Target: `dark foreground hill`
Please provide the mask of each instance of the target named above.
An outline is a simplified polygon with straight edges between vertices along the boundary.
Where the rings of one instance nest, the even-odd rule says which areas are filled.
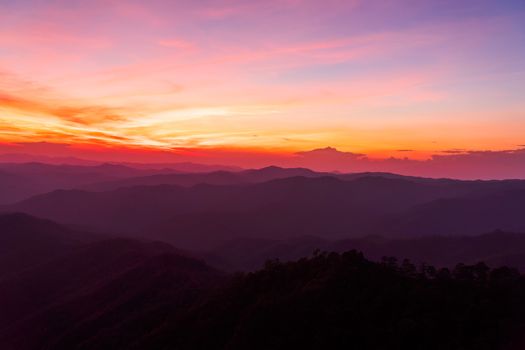
[[[263,270],[234,278],[224,287],[189,309],[183,315],[167,321],[140,343],[143,348],[176,349],[349,349],[520,349],[524,328],[525,294],[525,279],[515,271],[505,268],[490,270],[483,263],[472,266],[459,265],[453,270],[437,270],[428,266],[419,271],[406,260],[399,266],[387,259],[381,264],[369,262],[356,252],[323,254],[289,263],[269,262]]]
[[[34,276],[16,285],[25,287],[13,296],[5,291],[13,288],[13,282],[0,285],[2,310],[20,309],[25,303],[12,304],[12,300],[37,296],[44,292],[46,306],[14,322],[5,323],[0,332],[0,342],[2,349],[239,349],[416,349],[481,350],[487,349],[522,350],[525,321],[525,279],[514,270],[507,268],[489,269],[483,264],[438,270],[427,265],[419,271],[407,261],[398,265],[386,258],[382,263],[372,263],[356,252],[323,254],[289,263],[268,262],[262,271],[224,278],[196,261],[169,254],[158,255],[127,248],[122,256],[121,242],[102,243],[102,251],[115,251],[117,257],[107,258],[104,253],[95,253],[96,259],[86,260],[86,250],[77,263],[59,264],[40,270],[39,283],[32,283]],[[54,286],[59,281],[67,285],[59,287],[58,299],[52,299],[57,293],[41,286],[48,277]],[[134,250],[133,259],[125,256]],[[71,284],[83,287],[71,288]]]
[[[91,242],[99,238],[99,236],[69,229],[51,221],[41,219],[24,214],[18,213],[0,215],[0,279],[8,274],[14,274],[38,264],[55,258],[71,251],[81,244]]]
[[[51,349],[55,350],[88,349],[329,349],[491,349],[514,350],[522,349],[525,330],[525,279],[518,271],[507,267],[491,269],[484,264],[458,265],[452,269],[437,269],[427,265],[416,266],[407,261],[386,258],[372,263],[355,251],[340,253],[320,254],[286,263],[269,261],[262,270],[253,273],[229,275],[220,272],[164,243],[125,239],[102,239],[67,229],[54,223],[20,214],[0,216],[1,260],[11,262],[11,270],[0,276],[0,349],[13,350]],[[432,258],[431,244],[445,251],[455,245],[459,247],[450,259],[466,258],[470,261],[496,250],[510,253],[512,247],[520,248],[522,237],[500,233],[480,238],[477,249],[467,250],[469,244],[458,241],[413,242],[414,249]],[[401,254],[410,253],[407,242],[394,241],[384,245],[377,244],[372,256],[395,251]],[[358,244],[359,240],[337,241],[338,249]],[[320,247],[321,240],[310,239],[304,242]],[[240,246],[247,252],[259,254],[254,247]]]
[[[161,243],[150,243],[124,239],[112,239],[81,246],[53,260],[44,262],[14,275],[10,275],[0,280],[0,349],[129,349],[133,343],[158,327],[166,317],[177,314],[194,303],[197,298],[220,278],[221,274],[210,268],[202,262],[182,255],[171,246]]]

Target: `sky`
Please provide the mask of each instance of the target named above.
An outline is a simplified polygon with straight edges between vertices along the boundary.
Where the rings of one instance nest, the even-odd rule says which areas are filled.
[[[431,164],[446,162],[454,164],[483,160],[485,168],[469,167],[468,174],[489,170],[495,164],[506,169],[498,177],[525,176],[522,165],[525,142],[525,0],[278,0],[252,1],[220,0],[185,1],[175,0],[121,1],[111,0],[0,0],[0,153],[45,153],[51,156],[82,156],[103,159],[131,158],[139,161],[175,159],[228,163],[243,166],[303,164],[296,159],[318,159],[306,164],[315,168],[341,170],[369,169],[395,171],[394,163],[426,165],[415,173],[441,175]]]

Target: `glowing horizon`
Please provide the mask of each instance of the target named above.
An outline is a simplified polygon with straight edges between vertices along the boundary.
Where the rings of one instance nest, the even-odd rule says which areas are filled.
[[[285,155],[331,146],[343,151],[366,154],[372,158],[404,157],[422,159],[456,150],[479,151],[483,150],[500,151],[518,149],[525,143],[525,101],[522,96],[525,85],[525,4],[521,1],[357,1],[230,1],[218,0],[195,3],[190,1],[50,1],[28,1],[0,2],[0,143],[9,144],[40,142],[119,149],[170,150],[224,150]]]

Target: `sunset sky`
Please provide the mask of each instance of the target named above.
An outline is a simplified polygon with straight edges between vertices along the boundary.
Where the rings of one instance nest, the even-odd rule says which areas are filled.
[[[70,149],[103,149],[111,151],[171,153],[198,152],[239,155],[240,163],[255,155],[284,156],[319,149],[364,155],[371,159],[395,157],[423,160],[435,156],[484,151],[519,152],[525,143],[525,0],[412,0],[328,0],[320,1],[298,0],[232,1],[221,0],[185,1],[151,0],[146,1],[0,0],[0,151],[26,150],[66,146]]]

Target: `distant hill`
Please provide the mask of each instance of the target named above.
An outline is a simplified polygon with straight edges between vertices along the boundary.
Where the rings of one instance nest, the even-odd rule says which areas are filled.
[[[89,191],[109,191],[121,188],[141,186],[173,185],[177,186],[190,187],[200,184],[221,185],[239,185],[247,182],[245,178],[239,174],[235,173],[220,171],[208,173],[176,174],[162,174],[139,177],[109,181],[91,184],[83,187],[81,189]]]
[[[57,165],[41,163],[0,163],[0,205],[13,203],[30,197],[35,195],[44,193],[59,189],[71,189],[98,182],[141,176],[174,172],[173,170],[161,169],[152,170],[131,168],[121,165],[106,164],[90,165]]]
[[[81,189],[99,191],[106,191],[126,187],[136,186],[169,185],[191,186],[199,184],[228,185],[239,185],[245,183],[252,183],[293,176],[322,176],[322,173],[316,173],[307,169],[288,169],[273,167],[243,171],[239,168],[189,163],[146,164],[124,163],[104,163],[89,165],[54,164],[34,162],[16,163],[0,163],[0,205],[11,204],[28,198],[32,196],[56,190],[73,189]]]
[[[65,165],[63,164],[72,165],[89,166],[98,165],[102,162],[89,160],[73,157],[57,157],[38,155],[18,153],[5,153],[0,155],[0,163],[34,163],[36,162],[57,165]]]
[[[456,180],[440,179],[433,179],[405,176],[387,173],[376,173],[372,172],[344,174],[324,172],[318,172],[305,168],[284,168],[273,166],[263,168],[238,171],[218,171],[194,173],[160,174],[155,175],[134,177],[90,184],[81,188],[85,190],[102,191],[107,191],[125,187],[142,186],[169,185],[174,185],[187,187],[200,184],[219,185],[231,185],[252,184],[266,182],[273,180],[294,177],[319,178],[320,177],[331,177],[346,181],[356,180],[362,178],[380,178],[396,180],[409,180],[413,182],[417,182],[438,185],[442,185],[476,183]]]
[[[214,185],[239,185],[266,182],[271,180],[302,176],[303,177],[320,177],[334,175],[329,173],[320,173],[302,168],[281,168],[273,166],[259,169],[253,169],[236,172],[218,171],[203,173],[162,174],[109,181],[92,184],[82,187],[82,189],[96,191],[107,191],[125,187],[142,186],[173,185],[187,187],[203,184]]]
[[[193,173],[220,171],[230,171],[235,172],[243,170],[242,168],[234,166],[229,166],[214,164],[204,164],[189,162],[150,163],[119,162],[117,161],[102,161],[90,160],[73,157],[54,157],[38,155],[15,153],[8,153],[6,154],[0,154],[0,163],[41,163],[53,165],[66,165],[89,166],[94,166],[104,164],[108,164],[122,165],[131,168],[148,170],[167,169],[180,172]]]
[[[134,168],[139,169],[168,169],[179,172],[186,173],[206,173],[219,171],[236,172],[244,170],[240,167],[224,165],[216,164],[204,164],[189,162],[156,163],[142,163],[122,162],[115,164],[120,164]]]
[[[460,198],[441,198],[415,207],[408,211],[385,222],[386,226],[377,230],[384,230],[394,234],[415,235],[423,233],[429,235],[441,234],[454,235],[466,234],[470,235],[499,229],[507,231],[525,232],[525,217],[522,212],[525,207],[525,190],[518,189],[514,190],[504,190],[489,194],[485,194],[482,190]]]
[[[186,174],[162,175],[130,179],[130,185],[147,182],[156,183],[159,178],[173,179],[186,185],[145,185],[125,187],[104,191],[60,190],[33,197],[14,205],[2,207],[3,211],[18,211],[66,224],[95,230],[164,240],[186,249],[209,249],[232,238],[247,237],[278,239],[307,235],[318,236],[328,239],[338,239],[375,234],[391,237],[405,236],[452,235],[478,234],[499,229],[525,233],[525,219],[520,209],[525,203],[525,181],[485,181],[417,180],[394,177],[366,176],[344,181],[337,176],[313,173],[311,177],[299,176],[287,177],[279,168],[237,173]],[[201,184],[191,186],[191,184],[213,179],[220,185]],[[281,175],[285,177],[264,182],[250,182]],[[283,172],[289,175],[297,172],[304,173],[304,169],[293,169]]]
[[[188,188],[164,185],[158,186],[138,186],[103,192],[92,192],[75,190],[57,191],[37,196],[5,209],[24,212],[63,223],[96,228],[103,231],[125,232],[163,239],[185,248],[194,248],[200,245],[213,245],[221,240],[242,235],[257,237],[279,237],[322,233],[328,237],[347,237],[351,235],[362,235],[372,222],[388,213],[397,212],[439,197],[443,190],[437,187],[401,180],[369,177],[350,181],[343,181],[333,177],[291,177],[257,184],[237,186],[223,186],[201,185]]]
[[[12,203],[28,198],[36,194],[41,193],[42,187],[35,181],[28,177],[13,173],[0,169],[0,205]]]

